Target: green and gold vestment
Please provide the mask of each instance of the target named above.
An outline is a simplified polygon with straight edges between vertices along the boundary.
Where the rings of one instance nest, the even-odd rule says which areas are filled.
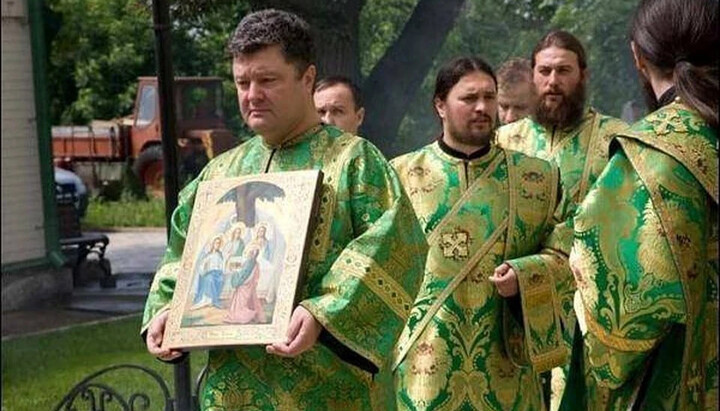
[[[608,154],[609,142],[614,134],[629,126],[619,119],[601,114],[591,108],[587,108],[582,119],[577,125],[562,129],[555,127],[545,127],[528,117],[500,128],[497,133],[497,141],[502,147],[522,152],[531,156],[553,161],[558,165],[567,204],[562,214],[563,226],[557,228],[564,233],[559,235],[566,240],[562,250],[568,254],[572,244],[572,218],[575,210],[608,162]],[[573,310],[573,299],[575,287],[572,277],[568,276],[564,281],[559,281],[558,295],[562,302],[564,323],[563,334],[569,347],[572,342],[572,334],[575,328],[575,314]],[[551,410],[557,410],[565,383],[566,366],[562,371],[558,369],[553,371]]]
[[[579,124],[565,129],[550,128],[542,126],[531,118],[526,118],[499,128],[497,132],[497,142],[502,147],[553,162],[558,166],[565,199],[565,207],[562,212],[562,221],[566,223],[563,232],[564,244],[563,251],[569,253],[572,243],[572,217],[577,206],[584,198],[590,188],[604,168],[608,161],[609,142],[614,134],[627,128],[627,124],[618,119],[598,113],[593,108],[588,108]],[[572,340],[572,332],[574,328],[574,315],[572,305],[574,290],[574,281],[570,278],[562,284],[567,287],[560,292],[566,327],[565,336],[569,344]]]
[[[574,223],[575,238],[571,264],[578,271],[577,282],[582,304],[577,316],[587,324],[583,344],[576,344],[569,387],[580,381],[577,389],[568,389],[562,404],[566,409],[625,410],[634,403],[634,409],[691,411],[717,408],[717,334],[718,170],[717,135],[697,113],[676,101],[649,115],[616,137],[615,153],[578,210]]]
[[[378,150],[364,139],[345,133],[332,126],[319,126],[277,148],[271,148],[258,136],[213,160],[193,182],[181,192],[178,207],[172,216],[172,231],[167,250],[149,293],[143,320],[143,331],[159,313],[167,309],[171,300],[198,184],[202,181],[262,173],[311,169],[322,169],[324,178],[316,227],[311,237],[307,271],[300,294],[300,304],[311,312],[325,329],[312,349],[293,359],[267,354],[263,345],[209,351],[209,373],[200,400],[203,411],[260,410],[379,410],[388,408],[394,398],[391,384],[380,384],[372,374],[378,371],[389,380],[389,359],[398,336],[408,316],[421,280],[427,245],[412,208],[393,170]]]
[[[621,120],[601,114],[589,107],[577,125],[564,129],[544,127],[531,118],[526,118],[499,128],[497,132],[497,143],[507,149],[518,151],[530,156],[555,161],[560,171],[563,189],[574,208],[585,196],[587,192],[604,168],[608,160],[608,147],[612,136],[629,126]],[[566,210],[570,218],[574,210]]]
[[[551,163],[492,145],[487,153],[471,160],[463,160],[448,154],[435,142],[415,152],[404,155],[392,161],[406,190],[427,237],[430,248],[423,282],[407,323],[398,342],[394,361],[398,408],[413,410],[543,410],[543,400],[537,372],[547,370],[566,361],[567,349],[562,341],[559,313],[555,292],[554,272],[569,270],[565,256],[552,250],[556,238],[547,236],[557,222],[556,210],[560,195],[558,169]],[[501,298],[488,278],[503,261],[508,261],[518,274],[520,289],[520,308],[510,306],[511,301]],[[541,251],[546,246],[543,254],[524,257]]]

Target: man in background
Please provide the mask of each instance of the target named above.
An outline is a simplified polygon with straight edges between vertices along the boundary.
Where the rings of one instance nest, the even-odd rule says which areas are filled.
[[[322,79],[317,83],[314,94],[314,100],[317,111],[324,124],[334,125],[342,130],[352,134],[357,135],[358,130],[363,121],[365,113],[359,88],[348,78],[341,76],[333,76]]]
[[[564,193],[565,207],[562,220],[564,225],[555,231],[558,239],[565,243],[560,248],[567,255],[572,245],[572,217],[575,210],[608,162],[609,143],[612,136],[628,126],[621,120],[601,114],[586,104],[586,89],[589,78],[585,49],[578,39],[568,32],[556,30],[548,33],[537,43],[532,55],[533,81],[539,97],[539,102],[532,116],[500,128],[497,135],[498,143],[503,147],[555,162],[559,168]],[[566,342],[570,346],[575,323],[573,304],[575,285],[572,275],[556,279],[558,283],[557,294],[563,304],[563,331]],[[566,370],[553,370],[551,388],[551,410],[557,409],[565,383]]]
[[[499,69],[497,73],[498,85],[498,116],[502,124],[508,124],[529,116],[534,113],[537,103],[537,95],[533,81],[533,71],[529,60],[522,58],[512,58],[504,63]]]

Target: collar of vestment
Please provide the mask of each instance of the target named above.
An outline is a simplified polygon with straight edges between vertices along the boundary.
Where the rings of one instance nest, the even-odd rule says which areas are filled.
[[[312,136],[316,135],[320,131],[326,126],[321,123],[319,123],[306,130],[298,135],[286,138],[282,143],[275,145],[270,144],[266,142],[264,138],[261,137],[262,144],[266,149],[271,150],[275,150],[289,147],[297,144]]]
[[[468,154],[462,152],[454,149],[445,142],[442,133],[436,140],[438,149],[445,155],[442,157],[451,157],[453,160],[470,162],[481,159],[491,152],[491,142],[495,140],[494,137],[484,146]]]
[[[527,119],[541,131],[543,136],[546,141],[546,146],[545,150],[549,153],[553,153],[561,147],[567,142],[569,137],[576,136],[586,131],[586,129],[592,127],[598,113],[591,107],[586,107],[583,115],[578,121],[571,125],[562,128],[551,125],[546,125],[540,124],[533,116]]]
[[[703,186],[710,196],[718,203],[718,139],[716,131],[709,126],[696,111],[684,104],[679,98],[675,97],[673,101],[650,114],[636,123],[626,131],[618,134],[617,138],[633,139],[663,152],[677,160],[685,166]]]

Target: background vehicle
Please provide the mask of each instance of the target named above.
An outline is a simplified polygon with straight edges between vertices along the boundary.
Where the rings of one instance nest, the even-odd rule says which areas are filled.
[[[122,176],[122,167],[127,163],[132,163],[133,170],[147,190],[157,195],[163,195],[163,171],[157,77],[140,77],[133,115],[109,121],[92,121],[89,126],[52,126],[53,155],[56,166],[75,171],[90,188],[97,188],[110,181],[119,181]],[[222,111],[222,79],[218,77],[176,77],[175,82],[175,108],[181,175],[196,175],[209,159],[235,146],[239,142],[226,127]]]
[[[73,202],[78,214],[80,218],[84,217],[88,204],[88,192],[86,186],[78,175],[70,171],[58,167],[54,167],[54,177],[58,193],[57,194],[58,196],[70,194],[74,198]]]

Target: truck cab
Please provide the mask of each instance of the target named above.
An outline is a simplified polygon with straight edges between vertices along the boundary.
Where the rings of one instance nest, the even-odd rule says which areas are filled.
[[[222,110],[222,79],[218,77],[175,77],[175,98],[176,128],[181,162],[180,168],[187,175],[196,175],[210,159],[236,145],[237,141],[226,127]],[[157,79],[153,77],[140,77],[131,132],[133,144],[132,156],[135,160],[133,169],[145,185],[156,191],[162,188],[163,173],[160,128],[158,89]]]

